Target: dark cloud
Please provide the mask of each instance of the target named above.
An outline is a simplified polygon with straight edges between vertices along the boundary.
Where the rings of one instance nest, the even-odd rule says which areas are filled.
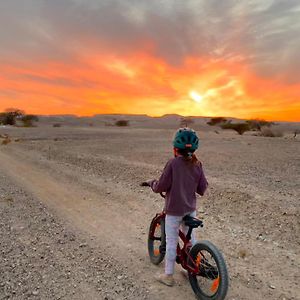
[[[74,87],[83,86],[86,88],[95,88],[97,87],[97,83],[93,81],[80,79],[80,80],[76,79],[72,79],[65,77],[58,76],[56,77],[52,76],[51,78],[43,76],[28,74],[22,74],[18,75],[12,76],[13,79],[17,81],[31,81],[36,82],[47,85],[59,86],[68,87]]]
[[[186,56],[208,56],[224,59],[239,59],[253,67],[260,74],[266,76],[275,76],[290,82],[300,81],[300,2],[296,0],[250,1],[218,0],[168,0],[164,1],[154,0],[53,0],[0,0],[0,51],[1,59],[25,61],[46,60],[72,62],[86,52],[108,51],[120,55],[130,53],[141,48],[146,49],[161,57],[171,64],[180,65]],[[148,42],[152,47],[146,48]]]

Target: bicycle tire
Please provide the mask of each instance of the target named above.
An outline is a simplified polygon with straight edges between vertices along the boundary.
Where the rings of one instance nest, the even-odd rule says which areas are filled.
[[[192,247],[189,253],[191,257],[195,262],[198,256],[201,251],[206,251],[211,255],[215,262],[217,266],[218,276],[215,280],[217,280],[217,288],[216,292],[212,295],[207,295],[202,289],[198,282],[197,277],[202,275],[195,275],[189,272],[188,276],[192,288],[198,300],[221,300],[225,299],[228,289],[229,282],[229,278],[227,269],[225,261],[220,251],[210,242],[205,240],[199,242]]]
[[[155,250],[154,244],[155,240],[154,241],[151,237],[151,233],[154,228],[154,230],[160,226],[161,230],[161,237],[160,245],[166,245],[165,226],[165,221],[166,220],[162,219],[158,222],[152,222],[149,229],[148,242],[148,252],[150,259],[151,262],[155,265],[156,265],[160,264],[163,260],[165,256],[165,249],[161,249],[159,246],[158,253],[156,248]]]

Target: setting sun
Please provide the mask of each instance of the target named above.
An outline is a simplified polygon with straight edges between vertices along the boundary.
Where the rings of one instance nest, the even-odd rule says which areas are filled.
[[[204,96],[202,96],[195,91],[191,90],[193,91],[190,91],[189,95],[191,98],[193,100],[198,103],[200,103],[202,101],[203,97]]]

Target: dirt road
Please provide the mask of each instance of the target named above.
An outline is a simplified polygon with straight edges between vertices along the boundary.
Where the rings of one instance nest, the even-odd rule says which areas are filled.
[[[69,279],[64,277],[66,283],[73,283],[72,287],[64,287],[65,293],[60,297],[64,299],[80,299],[84,293],[86,299],[159,299],[195,299],[187,280],[180,273],[178,268],[176,276],[177,286],[170,288],[159,285],[153,279],[153,273],[163,269],[151,265],[147,256],[146,247],[148,225],[154,213],[162,208],[161,199],[147,190],[138,187],[138,183],[145,179],[157,177],[169,155],[168,144],[163,141],[170,131],[147,130],[147,139],[137,146],[135,139],[140,139],[146,130],[124,130],[121,135],[116,130],[88,129],[67,130],[54,139],[52,131],[45,133],[39,132],[40,136],[37,140],[32,137],[37,133],[33,131],[22,136],[23,140],[1,148],[0,155],[1,171],[13,187],[20,189],[30,198],[31,207],[40,206],[48,213],[53,215],[58,224],[78,240],[82,239],[77,246],[81,254],[74,265],[70,264],[70,258],[64,252],[72,253],[74,245],[66,244],[63,250],[53,249],[51,255],[60,256],[58,266],[54,267],[56,275],[60,273],[60,266],[67,266]],[[299,291],[297,277],[299,273],[299,207],[296,201],[297,190],[291,188],[291,183],[284,182],[281,197],[274,197],[276,191],[269,186],[260,192],[260,185],[251,177],[245,185],[243,179],[247,179],[246,168],[241,162],[240,166],[233,165],[232,172],[241,170],[239,175],[240,181],[233,181],[233,173],[226,178],[219,175],[212,164],[212,172],[207,174],[211,187],[208,196],[201,200],[200,213],[204,218],[206,229],[201,233],[201,237],[212,240],[224,252],[231,276],[231,285],[228,299],[298,299]],[[29,290],[30,295],[44,299],[59,298],[59,290],[54,282],[47,290],[47,284],[40,284],[38,290]],[[256,142],[251,136],[239,141],[229,136],[220,142],[226,145],[226,139],[230,139],[243,150],[244,145]],[[22,242],[26,242],[28,236],[35,234],[29,215],[24,221],[28,226],[28,231]],[[18,292],[5,288],[5,281],[3,287],[7,298],[21,298]],[[15,274],[10,270],[6,270],[7,277],[13,282]],[[264,171],[262,165],[254,164],[257,174]],[[39,251],[46,246],[38,240],[35,247]],[[155,149],[149,147],[154,140],[161,145]],[[218,157],[218,162],[224,169],[223,157]],[[78,270],[84,270],[85,278],[78,275]],[[264,202],[267,197],[272,197],[273,203]],[[39,269],[33,267],[34,273],[40,273]],[[211,156],[203,159],[211,162]],[[295,169],[289,169],[292,177]],[[252,147],[253,155],[258,155]],[[285,192],[285,188],[290,191],[290,195]],[[33,276],[28,273],[28,280]],[[42,266],[48,269],[48,264]]]

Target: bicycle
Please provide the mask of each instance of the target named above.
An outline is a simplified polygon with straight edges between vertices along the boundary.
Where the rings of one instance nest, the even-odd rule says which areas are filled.
[[[183,217],[183,221],[188,228],[189,228],[186,234],[179,229],[179,242],[177,246],[177,253],[176,262],[182,266],[188,273],[188,278],[197,299],[202,300],[221,300],[225,299],[228,290],[229,278],[225,261],[220,251],[211,242],[204,240],[197,242],[193,247],[190,241],[193,229],[200,227],[203,227],[203,222],[196,218],[189,216]],[[148,238],[148,251],[151,262],[156,265],[160,264],[163,260],[165,256],[166,250],[165,219],[166,215],[164,211],[155,215],[150,224]],[[144,182],[142,186],[147,186]],[[161,197],[166,197],[162,193]]]

